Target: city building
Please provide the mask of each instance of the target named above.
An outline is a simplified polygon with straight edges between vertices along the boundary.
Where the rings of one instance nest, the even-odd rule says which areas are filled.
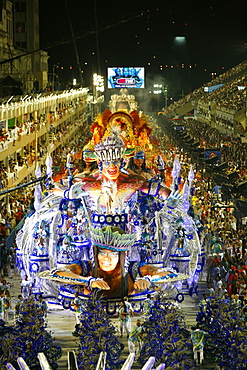
[[[2,0],[0,7],[0,48],[1,52],[0,71],[0,97],[25,94],[32,91],[37,92],[45,89],[48,83],[48,61],[49,57],[47,52],[40,50],[39,37],[39,5],[38,0],[26,0],[18,1]]]

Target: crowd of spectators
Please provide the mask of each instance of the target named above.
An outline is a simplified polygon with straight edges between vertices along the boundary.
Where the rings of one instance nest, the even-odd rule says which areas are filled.
[[[233,110],[238,110],[242,108],[243,101],[242,99],[245,94],[246,97],[246,90],[238,91],[237,88],[238,86],[242,86],[246,84],[246,77],[244,74],[247,68],[247,61],[244,61],[231,69],[223,73],[216,78],[200,87],[176,102],[172,104],[165,110],[165,114],[169,114],[173,112],[180,107],[189,102],[194,102],[199,99],[200,101],[207,102],[214,100],[215,101],[220,101],[221,105]],[[204,92],[204,88],[212,86],[219,84],[226,84],[223,88],[218,89],[213,92],[209,94]],[[233,92],[234,96],[232,97]]]
[[[224,107],[228,109],[236,110],[241,109],[244,104],[245,106],[245,99],[246,93],[245,89],[239,91],[238,87],[245,87],[247,80],[246,75],[237,78],[232,81],[225,84],[220,88],[214,90],[214,91],[204,96],[199,100],[207,104],[212,101],[217,102],[218,105]]]
[[[15,126],[7,130],[3,128],[0,128],[0,151],[7,149],[9,145],[16,146],[16,141],[20,140],[22,136],[29,135],[34,132],[40,130],[48,124],[51,126],[51,131],[53,130],[52,123],[56,122],[64,116],[70,112],[73,112],[75,108],[73,105],[69,104],[68,106],[65,106],[61,109],[57,109],[56,112],[51,112],[47,115],[49,116],[47,120],[44,114],[42,114],[36,118],[32,117],[32,116],[28,119],[23,122],[16,122]],[[67,123],[66,125],[58,125],[64,128],[58,127],[55,130],[59,138],[64,134],[63,130],[67,131],[66,130]]]
[[[228,135],[232,135],[233,133],[234,126],[234,122],[233,120],[229,120],[225,118],[218,116],[216,116],[216,124],[220,127],[221,127],[225,130]],[[244,129],[243,132],[241,132],[239,133],[244,133]]]
[[[187,131],[189,135],[197,141],[199,140],[200,142],[200,147],[205,148],[220,148],[222,143],[229,143],[229,138],[225,135],[220,133],[217,129],[210,127],[207,123],[203,123],[198,120],[190,119],[183,121],[183,122]],[[198,133],[198,131],[199,126],[200,127],[200,131]]]
[[[237,170],[241,179],[243,180],[246,178],[247,170],[246,172],[247,156],[247,143],[244,142],[242,143],[240,138],[225,134],[221,133],[216,129],[211,127],[206,123],[203,123],[197,120],[190,119],[185,121],[184,122],[185,126],[188,133],[195,141],[199,141],[202,148],[219,148],[221,152],[221,162],[227,162],[230,167],[230,170]]]
[[[206,257],[206,265],[208,289],[206,293],[219,298],[232,300],[238,304],[241,311],[245,315],[247,311],[247,247],[246,243],[247,237],[247,216],[236,220],[235,211],[234,199],[225,200],[220,186],[211,179],[203,176],[201,170],[196,173],[194,184],[195,190],[192,200],[193,211],[195,220],[201,224],[200,240],[204,248]],[[186,132],[203,148],[219,148],[221,152],[221,162],[227,162],[226,174],[234,172],[236,175],[234,182],[235,185],[247,180],[247,144],[242,142],[239,138],[220,133],[217,129],[211,127],[207,124],[194,119],[189,119],[182,122],[186,128]],[[166,154],[167,174],[175,154],[179,160],[184,165],[190,161],[185,151],[181,151],[181,147],[172,146],[168,144],[169,140],[165,134],[160,141]],[[185,177],[187,174],[181,171],[181,178]],[[241,200],[245,200],[245,196],[241,196]]]
[[[8,274],[8,268],[7,257],[9,252],[6,247],[6,240],[17,225],[27,213],[34,200],[33,195],[33,187],[31,186],[18,189],[18,185],[15,191],[11,192],[6,196],[3,196],[0,200],[0,276]],[[56,175],[60,176],[66,172],[66,164],[67,154],[71,152],[75,154],[74,163],[75,161],[75,166],[80,167],[81,159],[81,150],[86,141],[86,132],[88,132],[88,126],[85,124],[80,130],[78,134],[63,148],[60,146],[52,153],[53,165],[53,170],[54,180],[56,180]],[[4,165],[0,162],[0,179],[1,189],[3,190],[7,188],[9,175],[14,174],[18,179],[18,171],[24,166],[29,167],[36,159],[36,153],[33,147],[24,148],[24,154],[22,157],[18,152],[16,162],[10,158],[8,172]],[[64,137],[69,131],[70,126],[67,125],[56,131],[56,134]],[[43,142],[38,152],[41,153],[41,148],[46,155],[46,142]],[[41,164],[42,173],[46,174],[46,166]],[[78,125],[80,122],[79,120],[74,123],[74,126]]]
[[[6,189],[8,186],[8,181],[12,178],[14,183],[18,178],[18,173],[23,167],[30,168],[35,161],[44,162],[47,151],[48,146],[51,150],[57,142],[60,142],[65,139],[67,134],[71,131],[71,123],[67,123],[65,124],[61,124],[54,128],[51,123],[50,129],[50,133],[41,138],[37,146],[37,151],[31,144],[23,148],[23,155],[18,152],[16,153],[16,157],[12,156],[9,156],[8,165],[6,166],[2,160],[0,163],[0,189]],[[65,162],[68,149],[62,150],[58,147],[54,153],[55,161],[60,163],[60,155],[65,156]],[[81,137],[85,134],[85,129],[83,126],[83,134],[81,134],[76,141],[71,143],[71,148],[73,145],[74,150],[78,150],[81,141]],[[73,123],[73,127],[81,126],[81,122],[85,122],[83,115],[79,120],[77,120]],[[6,140],[6,145],[8,143]]]
[[[231,110],[236,111],[238,111],[246,107],[246,103],[247,91],[245,87],[244,89],[240,90],[236,90],[229,96],[227,96],[219,101],[218,104],[220,107],[224,107]],[[245,78],[245,81],[239,86],[246,86],[247,80],[247,78]]]

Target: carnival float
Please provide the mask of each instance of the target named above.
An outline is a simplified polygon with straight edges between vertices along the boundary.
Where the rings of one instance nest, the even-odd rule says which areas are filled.
[[[17,265],[22,275],[27,275],[33,283],[33,292],[44,296],[50,302],[59,303],[65,308],[69,308],[74,297],[74,292],[79,290],[81,297],[86,299],[95,289],[99,290],[102,299],[109,314],[115,314],[117,303],[127,294],[136,311],[141,310],[141,303],[148,293],[153,293],[157,287],[162,291],[172,291],[178,303],[184,300],[184,294],[196,293],[198,277],[203,267],[203,253],[200,246],[196,223],[190,215],[190,201],[193,190],[194,171],[191,167],[186,178],[181,182],[180,173],[181,165],[177,157],[174,161],[169,186],[165,173],[165,157],[155,133],[157,129],[156,122],[137,110],[137,104],[133,95],[122,94],[112,96],[107,109],[95,119],[91,126],[91,136],[82,151],[82,169],[74,168],[73,153],[68,154],[66,175],[54,182],[52,178],[52,158],[48,156],[46,163],[47,174],[46,189],[42,189],[40,185],[36,185],[35,192],[34,212],[29,214],[17,236]],[[41,175],[37,167],[36,177]]]

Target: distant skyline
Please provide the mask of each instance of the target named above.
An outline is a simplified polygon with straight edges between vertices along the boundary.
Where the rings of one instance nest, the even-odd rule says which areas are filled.
[[[147,81],[160,80],[174,90],[175,96],[180,90],[186,93],[200,86],[211,79],[212,73],[220,74],[241,62],[247,59],[247,1],[242,0],[228,1],[217,0],[165,1],[158,0],[146,1],[133,1],[116,2],[112,0],[95,0],[91,2],[75,0],[66,0],[60,0],[59,4],[53,0],[40,0],[40,34],[41,46],[44,50],[49,46],[50,64],[61,79],[80,79],[76,60],[75,44],[80,62],[85,85],[90,84],[93,72],[100,73],[106,77],[106,68],[113,66],[142,66],[146,68]],[[72,39],[72,31],[75,37],[76,44],[64,42]],[[178,43],[178,36],[183,37]],[[96,3],[96,12],[93,10]]]

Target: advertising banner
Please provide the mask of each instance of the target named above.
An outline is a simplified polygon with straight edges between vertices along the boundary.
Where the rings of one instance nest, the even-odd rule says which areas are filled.
[[[144,88],[144,80],[145,68],[143,67],[112,67],[107,69],[108,87],[109,89],[116,88]]]

